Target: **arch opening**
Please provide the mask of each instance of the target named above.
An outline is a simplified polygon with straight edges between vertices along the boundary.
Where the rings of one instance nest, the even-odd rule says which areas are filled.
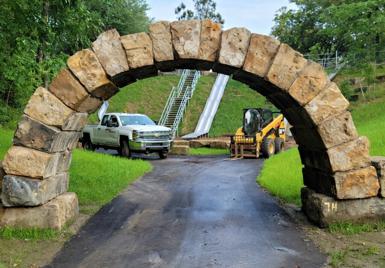
[[[308,60],[287,45],[267,36],[252,33],[244,28],[233,28],[222,32],[219,25],[208,20],[192,21],[158,22],[151,25],[148,33],[139,33],[122,36],[114,29],[101,34],[89,49],[80,50],[68,59],[66,68],[59,73],[48,88],[39,87],[29,100],[15,134],[13,145],[6,154],[3,164],[6,175],[3,181],[2,195],[5,211],[0,220],[0,225],[17,225],[17,221],[7,223],[7,213],[13,213],[12,208],[21,206],[28,207],[43,206],[49,202],[66,196],[61,208],[71,211],[62,219],[63,223],[76,214],[77,201],[76,195],[66,193],[69,179],[68,174],[72,151],[87,120],[88,115],[98,109],[103,100],[107,100],[118,92],[120,88],[141,79],[157,75],[159,71],[171,71],[177,69],[187,69],[208,70],[229,75],[260,93],[279,109],[293,126],[292,132],[298,145],[302,163],[305,187],[302,191],[303,209],[310,219],[321,226],[336,220],[356,219],[385,214],[379,207],[382,201],[378,198],[380,187],[376,170],[371,164],[369,156],[369,143],[366,137],[359,137],[348,109],[349,103],[342,95],[337,85],[329,80],[321,65]],[[367,210],[353,215],[349,211],[360,202],[365,202],[374,214]],[[33,207],[25,214],[18,217],[34,218]],[[49,223],[40,223],[47,227]]]

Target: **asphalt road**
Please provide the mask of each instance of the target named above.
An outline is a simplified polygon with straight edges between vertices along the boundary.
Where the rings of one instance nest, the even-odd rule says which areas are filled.
[[[265,268],[284,267],[321,267],[327,259],[304,236],[300,230],[270,196],[259,188],[255,181],[263,160],[230,160],[224,157],[184,157],[157,161],[153,160],[154,171],[133,184],[111,203],[102,209],[83,227],[79,233],[68,242],[52,262],[51,267],[192,267],[196,268],[211,267],[261,267]]]

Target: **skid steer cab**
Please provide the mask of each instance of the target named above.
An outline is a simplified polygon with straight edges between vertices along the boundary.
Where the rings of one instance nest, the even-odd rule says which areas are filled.
[[[230,149],[231,157],[236,158],[258,158],[261,156],[268,158],[274,154],[278,153],[284,149],[286,125],[283,115],[278,112],[273,112],[269,109],[253,108],[247,108],[249,109],[244,109],[243,126],[236,131],[235,135],[231,136],[231,144]]]

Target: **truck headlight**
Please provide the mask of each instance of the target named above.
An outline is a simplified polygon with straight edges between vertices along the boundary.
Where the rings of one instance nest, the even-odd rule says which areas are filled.
[[[135,140],[139,137],[138,132],[139,131],[133,130],[132,135],[132,139]]]

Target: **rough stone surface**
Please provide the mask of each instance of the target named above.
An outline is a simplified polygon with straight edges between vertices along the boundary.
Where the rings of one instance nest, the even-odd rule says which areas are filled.
[[[341,114],[324,121],[323,123],[318,126],[318,131],[323,141],[326,148],[330,148],[337,145],[356,139],[358,136],[357,131],[353,122],[350,112],[345,112]]]
[[[211,141],[202,139],[199,139],[195,140],[191,140],[190,143],[190,147],[193,148],[209,147],[210,146],[210,142]]]
[[[65,104],[72,109],[78,111],[79,106],[81,106],[84,101],[89,97],[89,93],[85,89],[80,83],[71,73],[68,69],[63,69],[54,79],[49,87],[49,91],[51,92]]]
[[[69,131],[80,131],[83,129],[87,122],[88,114],[86,113],[73,113],[65,122],[62,127],[62,130]]]
[[[370,165],[369,148],[369,140],[365,137],[359,137],[359,138],[350,142],[331,148],[327,151],[330,161],[330,163],[334,172],[339,171],[347,171],[352,169],[356,169],[369,166]]]
[[[370,219],[383,219],[385,216],[385,199],[376,197],[364,199],[348,200],[335,200],[334,198],[317,193],[308,188],[301,188],[302,209],[311,221],[322,227],[326,227],[330,224],[340,222],[359,222]]]
[[[305,66],[307,62],[303,55],[296,51],[286,44],[282,43],[279,48],[279,49],[267,74],[266,79],[278,87],[284,90],[289,90],[289,89],[298,76],[298,74]]]
[[[24,113],[32,118],[41,122],[47,125],[61,127],[66,121],[74,112],[74,111],[61,102],[59,99],[43,87],[39,87],[31,97],[24,111]]]
[[[111,77],[124,72],[129,69],[125,53],[121,43],[120,36],[116,29],[111,29],[100,34],[96,40],[92,44],[92,48],[100,62],[107,74]]]
[[[65,151],[60,153],[60,155],[57,169],[57,173],[63,173],[68,171],[70,167],[72,159],[72,154],[71,150],[67,150]]]
[[[96,111],[102,105],[103,101],[100,99],[89,95],[77,108],[76,110],[81,113],[86,113],[90,114]]]
[[[269,69],[278,50],[280,43],[279,41],[269,36],[262,35],[256,34],[252,34],[250,39],[250,43],[245,61],[243,66],[243,70],[247,72],[252,73],[260,77],[265,77]]]
[[[198,20],[182,20],[180,21],[175,21],[170,24],[170,28],[172,36],[172,40],[173,46],[177,54],[179,59],[197,59],[199,54],[200,40],[201,26],[201,22]]]
[[[328,77],[323,68],[320,64],[310,61],[308,63],[300,73],[298,77],[290,87],[289,90],[289,94],[296,100],[297,100],[299,104],[303,106],[309,102],[323,90],[329,82]]]
[[[72,72],[92,95],[101,98],[105,100],[108,99],[116,93],[118,89],[108,78],[103,68],[95,54],[92,50],[88,49],[84,49],[76,53],[67,59],[67,64]]]
[[[189,148],[191,147],[184,145],[175,145],[171,148],[170,153],[170,154],[175,155],[188,155],[189,151]]]
[[[357,199],[378,196],[379,184],[375,168],[371,166],[368,167],[344,172],[337,172],[333,175],[314,169],[306,167],[303,170],[304,184],[317,192],[340,199]]]
[[[12,146],[8,151],[3,161],[3,167],[5,171],[8,175],[12,175],[28,177],[35,178],[47,178],[55,175],[57,170],[58,162],[60,155],[58,153],[54,154],[45,153],[40,151],[23,147],[16,146]]]
[[[51,127],[34,120],[28,116],[24,115],[18,125],[13,141],[15,145],[19,146],[23,146],[34,149],[50,153],[54,152],[58,152],[65,151],[68,147],[72,145],[75,139],[78,139],[79,134],[76,132],[61,131],[59,128]]]
[[[201,29],[200,42],[199,53],[198,58],[202,60],[213,62],[218,58],[220,48],[221,38],[221,24],[215,23],[210,20],[206,19],[201,21]]]
[[[342,94],[338,87],[335,83],[330,83],[326,89],[321,91],[318,95],[305,106],[306,111],[313,120],[314,124],[318,125],[325,120],[336,114],[340,114],[348,108],[349,103]]]
[[[241,68],[244,62],[247,52],[251,35],[250,31],[245,28],[233,28],[222,32],[221,49],[220,48],[219,60],[218,60],[220,64],[227,65],[237,68]]]
[[[41,205],[46,203],[50,200],[67,191],[68,185],[69,177],[67,173],[62,173],[46,179],[42,180],[16,176],[8,175],[4,177],[3,184],[2,194],[1,196],[2,202],[5,207],[23,206],[36,206]]]
[[[385,197],[385,157],[383,156],[373,156],[372,158],[371,156],[371,161],[372,165],[376,168],[378,179],[379,177],[380,187],[380,195],[383,197]]]
[[[187,140],[183,140],[177,139],[173,141],[173,145],[178,145],[189,146],[189,143],[191,143]]]
[[[0,161],[0,192],[2,189],[2,184],[3,178],[6,174],[3,168],[2,161]],[[0,198],[0,204],[1,202],[1,196]]]
[[[25,208],[21,207],[17,208],[8,208],[0,207],[0,227],[29,228],[50,228],[60,230],[64,227],[66,223],[74,219],[79,214],[78,200],[76,194],[67,192],[53,199],[44,205],[30,208]]]
[[[149,33],[152,40],[153,46],[153,52],[155,61],[159,62],[166,61],[170,61],[174,59],[173,52],[172,39],[170,29],[170,23],[166,21],[160,21],[155,23],[154,23],[149,26]]]
[[[154,64],[152,43],[151,39],[147,33],[137,33],[135,34],[126,35],[121,37],[121,41],[125,50],[130,69],[133,69],[142,67],[152,65]]]

